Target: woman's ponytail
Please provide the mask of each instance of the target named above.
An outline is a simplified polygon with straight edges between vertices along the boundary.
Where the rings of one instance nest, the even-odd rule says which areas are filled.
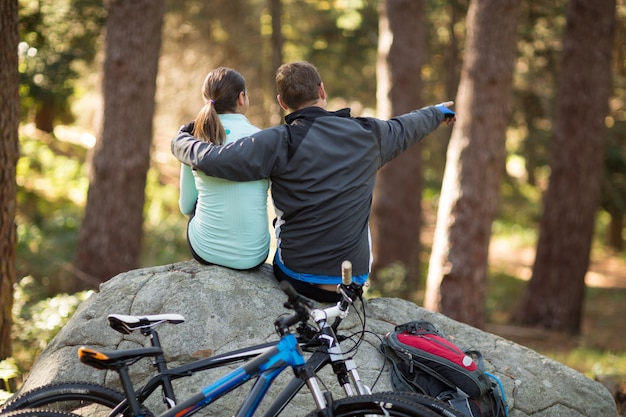
[[[193,136],[216,145],[222,145],[227,137],[223,126],[215,109],[215,103],[213,100],[209,100],[202,108],[196,117],[194,125],[194,131],[192,132]]]

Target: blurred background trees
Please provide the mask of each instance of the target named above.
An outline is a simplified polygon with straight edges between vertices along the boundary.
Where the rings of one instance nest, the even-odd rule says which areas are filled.
[[[143,68],[107,87],[105,24],[111,24],[103,0],[19,0],[19,39],[18,54],[21,157],[17,163],[17,247],[15,267],[20,297],[16,314],[28,318],[29,308],[43,299],[75,290],[78,269],[101,268],[87,273],[103,281],[125,267],[158,265],[190,259],[185,241],[185,218],[177,210],[179,166],[169,152],[170,141],[180,125],[193,119],[202,102],[200,85],[209,69],[221,65],[237,68],[247,79],[251,101],[249,117],[256,126],[272,126],[282,121],[275,99],[274,72],[279,63],[306,58],[320,69],[330,98],[329,109],[351,106],[353,115],[387,117],[419,106],[457,98],[458,85],[470,64],[504,56],[502,65],[514,57],[512,87],[487,100],[488,79],[471,92],[483,100],[465,101],[459,92],[459,122],[451,129],[440,129],[402,161],[393,161],[380,175],[371,225],[376,239],[372,296],[399,296],[421,303],[424,297],[435,220],[443,188],[449,137],[475,145],[494,142],[503,149],[492,162],[456,162],[462,169],[478,171],[469,183],[453,178],[461,205],[470,189],[484,206],[463,220],[449,213],[438,222],[458,221],[458,233],[478,254],[467,262],[462,274],[477,274],[481,291],[473,291],[467,279],[458,284],[462,294],[481,304],[473,322],[478,325],[492,309],[483,293],[497,291],[504,280],[496,280],[486,252],[495,237],[507,237],[507,252],[537,245],[543,209],[542,196],[551,180],[551,148],[559,139],[556,127],[574,117],[556,106],[571,86],[559,84],[566,64],[564,36],[568,6],[576,0],[521,1],[517,25],[511,20],[515,35],[500,52],[470,48],[468,9],[489,4],[486,0],[424,1],[380,0],[166,0],[154,96],[154,117],[146,96],[145,107],[135,109],[141,98],[124,94]],[[601,192],[584,211],[594,213],[593,234],[586,233],[588,246],[581,251],[624,260],[624,213],[626,209],[626,69],[626,7],[623,0],[601,0],[602,4],[616,13],[615,39],[603,38],[603,46],[612,52],[609,106],[599,123],[580,141],[607,141],[601,162],[603,175],[593,180]],[[116,183],[116,191],[99,191],[101,203],[88,203],[88,189],[98,187],[89,172],[98,177],[98,164],[114,164],[115,173],[102,176],[143,176],[124,163],[139,148],[149,163],[144,187],[128,189]],[[132,264],[112,257],[104,245],[97,243],[103,234],[120,227],[132,231],[138,251]],[[145,39],[138,44],[127,43],[128,60],[157,52],[155,39]],[[118,207],[115,215],[96,216],[102,225],[90,230],[87,205]],[[124,130],[129,118],[150,118],[140,129],[149,139]],[[115,152],[97,157],[109,134],[119,140]],[[146,200],[134,202],[135,220],[123,218],[129,194]],[[589,190],[575,187],[569,190],[573,201],[588,198]],[[78,268],[74,261],[90,243],[92,255]],[[114,110],[106,121],[108,95],[118,95]],[[577,230],[569,226],[559,229],[558,239],[566,240]],[[573,103],[582,112],[592,104],[584,95]],[[489,35],[492,20],[474,22]],[[383,31],[381,16],[388,19],[388,34]],[[407,214],[416,223],[403,228]],[[465,306],[453,315],[463,320]],[[586,267],[581,263],[576,271],[584,276]],[[450,307],[432,305],[451,315]],[[581,145],[570,152],[587,153]],[[3,160],[3,169],[11,169],[10,161]],[[449,263],[439,258],[444,269]]]
[[[106,15],[102,0],[62,0],[57,2],[37,1],[20,1],[19,17],[20,37],[19,53],[25,58],[20,63],[20,104],[22,119],[34,122],[37,128],[50,134],[56,124],[71,124],[75,117],[71,109],[72,101],[76,96],[75,89],[77,80],[88,72],[98,52],[98,43],[104,23]]]

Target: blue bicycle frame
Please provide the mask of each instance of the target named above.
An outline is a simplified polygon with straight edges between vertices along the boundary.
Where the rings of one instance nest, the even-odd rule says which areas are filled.
[[[188,415],[209,404],[238,387],[255,376],[259,377],[237,414],[237,417],[250,416],[254,414],[271,385],[278,375],[287,367],[292,367],[297,376],[306,362],[296,338],[292,333],[282,336],[278,344],[249,362],[239,367],[206,387],[201,391],[173,408],[163,413],[158,417],[178,417]]]

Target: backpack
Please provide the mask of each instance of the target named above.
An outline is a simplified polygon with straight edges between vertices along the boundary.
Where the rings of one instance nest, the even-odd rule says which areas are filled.
[[[502,384],[494,375],[484,372],[482,357],[479,351],[463,351],[448,339],[429,321],[414,321],[396,327],[394,331],[385,335],[380,347],[381,353],[393,364],[390,372],[393,389],[397,391],[411,391],[437,398],[449,404],[468,417],[508,417],[508,410]]]

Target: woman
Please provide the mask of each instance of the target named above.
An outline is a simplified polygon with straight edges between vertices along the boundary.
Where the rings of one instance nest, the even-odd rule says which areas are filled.
[[[268,179],[246,182],[235,182],[207,176],[182,164],[180,179],[180,192],[179,205],[181,212],[190,217],[187,229],[187,239],[193,257],[199,262],[205,264],[214,264],[236,269],[251,269],[264,263],[268,255],[270,242],[267,212],[267,203]],[[193,123],[193,136],[204,141],[219,145],[233,142],[240,138],[252,135],[260,130],[249,122],[245,115],[249,107],[249,100],[244,79],[241,74],[230,68],[220,67],[209,72],[203,84],[203,97],[206,102]]]

